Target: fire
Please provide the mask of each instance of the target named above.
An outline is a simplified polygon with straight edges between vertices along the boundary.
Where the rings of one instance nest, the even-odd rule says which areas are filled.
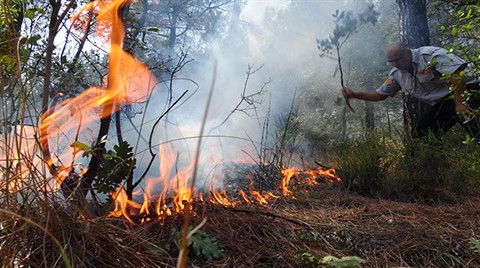
[[[171,174],[175,165],[175,154],[172,148],[162,144],[162,167],[164,172],[160,172],[162,175],[157,178],[148,178],[146,190],[143,194],[143,203],[137,203],[128,199],[122,186],[117,192],[112,193],[112,197],[115,201],[114,211],[108,215],[112,217],[122,217],[132,224],[139,222],[141,223],[155,219],[160,220],[173,215],[183,213],[185,207],[184,202],[194,203],[219,205],[225,207],[234,207],[242,203],[247,204],[268,205],[271,201],[280,197],[271,192],[263,194],[255,189],[253,175],[249,176],[245,179],[249,180],[248,191],[241,189],[237,192],[240,199],[236,198],[231,194],[227,194],[226,190],[221,188],[219,189],[212,184],[209,188],[209,193],[205,197],[203,192],[190,193],[187,186],[191,172],[192,166],[190,165]],[[278,187],[278,191],[284,195],[292,196],[293,192],[289,189],[292,184],[313,185],[319,184],[318,180],[330,182],[340,181],[333,168],[325,169],[318,167],[317,169],[305,170],[300,170],[296,168],[282,169],[283,177]],[[163,188],[155,194],[155,187],[159,187]],[[155,210],[150,209],[154,204]],[[158,194],[158,198],[152,197]]]
[[[327,169],[323,169],[321,166],[316,169],[308,170],[298,170],[295,168],[282,169],[283,179],[281,182],[281,188],[282,194],[286,195],[290,195],[293,193],[289,189],[291,183],[293,178],[295,178],[295,181],[303,184],[310,185],[314,185],[318,184],[317,178],[321,178],[329,182],[338,181],[342,181],[336,174],[335,169],[331,168]]]
[[[73,167],[79,160],[79,155],[75,148],[66,149],[60,148],[73,142],[69,137],[77,137],[81,134],[96,128],[100,118],[104,118],[119,110],[122,105],[131,104],[146,101],[154,89],[156,81],[146,66],[122,49],[124,31],[121,20],[118,16],[119,10],[123,5],[131,4],[131,1],[94,1],[89,3],[73,18],[75,27],[80,27],[86,12],[93,12],[98,14],[98,22],[97,31],[110,45],[109,56],[109,71],[104,85],[89,88],[76,97],[65,100],[53,107],[42,116],[39,128],[41,145],[48,146],[53,138],[57,147],[49,149],[53,151],[66,151],[61,155],[55,155],[56,159],[46,159],[47,165],[51,167],[58,163],[63,168],[71,172],[70,168],[64,168],[62,163],[68,163]],[[209,203],[228,207],[238,205],[241,201],[249,204],[268,205],[270,200],[280,197],[271,192],[263,193],[254,189],[253,177],[245,178],[250,181],[248,192],[240,190],[238,194],[240,198],[233,198],[223,189],[219,189],[212,184],[206,197],[201,191],[192,192],[190,182],[195,168],[193,160],[185,166],[179,166],[177,154],[170,145],[159,142],[158,150],[159,168],[159,176],[145,177],[145,188],[140,191],[135,192],[133,198],[129,198],[123,186],[110,193],[114,203],[113,211],[109,213],[110,217],[122,218],[132,223],[163,219],[174,214],[180,214],[184,212],[186,205],[194,202]],[[318,177],[327,178],[332,181],[339,180],[333,169],[325,170],[321,169],[301,171],[295,168],[282,169],[283,177],[279,186],[279,191],[284,195],[293,195],[289,188],[294,180],[309,184],[315,184]],[[58,185],[62,184],[67,174],[61,174],[55,177]],[[244,159],[241,161],[250,163],[252,159]],[[143,198],[143,203],[134,201]],[[186,134],[189,130],[183,130]]]
[[[72,163],[72,167],[79,157],[74,151],[62,148],[74,143],[71,138],[98,128],[97,124],[99,117],[104,118],[119,110],[122,105],[132,104],[146,101],[151,94],[157,82],[146,66],[131,55],[122,50],[124,30],[122,22],[118,15],[120,7],[131,3],[132,1],[119,0],[115,1],[93,1],[86,5],[72,18],[74,27],[78,28],[85,22],[89,12],[96,13],[98,21],[97,34],[104,37],[104,41],[109,44],[109,71],[106,77],[106,85],[88,88],[78,96],[64,100],[50,109],[42,115],[41,122],[39,126],[40,142],[43,148],[47,148],[51,151],[63,151],[63,155],[57,155],[56,159],[46,158],[46,163],[51,169],[59,163]],[[68,174],[54,174],[59,186]],[[50,147],[51,139],[55,139],[55,147]],[[72,169],[61,167],[57,170],[70,170]]]

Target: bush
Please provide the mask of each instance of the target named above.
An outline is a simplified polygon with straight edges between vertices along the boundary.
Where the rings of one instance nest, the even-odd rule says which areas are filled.
[[[458,133],[458,128],[446,134],[441,142],[431,136],[419,141],[407,137],[402,140],[394,140],[381,133],[371,133],[359,138],[352,139],[338,143],[336,147],[336,161],[338,168],[337,174],[342,178],[342,185],[347,189],[362,194],[388,196],[396,199],[407,200],[436,200],[455,195],[464,197],[466,193],[475,194],[480,188],[480,156],[479,145],[473,142],[462,142],[463,135]]]
[[[380,134],[372,132],[360,138],[347,140],[339,143],[336,149],[336,161],[338,165],[338,174],[342,179],[343,186],[350,190],[364,194],[374,194],[383,188],[384,181],[393,163],[392,153],[396,151],[394,148],[396,145],[392,140]]]

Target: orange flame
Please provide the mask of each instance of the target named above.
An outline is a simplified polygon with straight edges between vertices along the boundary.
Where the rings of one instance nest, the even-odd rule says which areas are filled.
[[[296,181],[301,181],[301,183],[308,185],[314,185],[318,184],[317,178],[321,178],[329,182],[338,181],[342,181],[336,174],[335,169],[331,168],[325,170],[319,166],[317,169],[311,170],[298,170],[295,168],[283,169],[282,172],[284,176],[281,182],[281,188],[282,194],[286,195],[290,195],[293,193],[289,189],[291,182],[292,178],[296,178]]]
[[[284,176],[281,182],[281,190],[283,195],[290,195],[291,193],[291,192],[288,188],[290,181],[292,177],[295,173],[296,172],[296,168],[291,168],[289,169],[284,169],[283,168],[282,173]]]
[[[89,3],[72,18],[75,26],[80,27],[76,22],[81,21],[86,12],[93,12],[98,14],[98,23],[97,32],[106,37],[105,41],[110,43],[109,64],[109,72],[107,76],[107,85],[96,87],[92,87],[84,91],[77,97],[64,100],[59,104],[51,108],[41,117],[41,123],[39,127],[40,137],[40,143],[45,146],[51,139],[55,139],[56,148],[50,148],[50,151],[63,151],[64,153],[57,156],[59,163],[74,163],[79,156],[71,149],[63,149],[66,145],[74,143],[67,137],[74,137],[83,131],[95,128],[95,124],[99,118],[106,117],[119,110],[122,105],[146,101],[156,85],[156,80],[145,65],[126,52],[122,49],[124,30],[122,22],[118,14],[121,7],[129,4],[133,1],[124,0],[110,1],[101,1],[97,0]],[[58,184],[62,183],[66,176],[59,176],[55,178]],[[55,166],[54,159],[46,159],[49,167]]]
[[[190,165],[171,174],[175,163],[174,151],[168,145],[162,145],[161,164],[163,170],[159,170],[161,175],[157,178],[149,178],[146,183],[147,185],[143,198],[143,205],[126,199],[123,187],[111,195],[115,200],[115,206],[114,211],[108,216],[115,217],[123,217],[133,224],[132,216],[140,216],[140,223],[154,219],[163,219],[174,214],[180,214],[184,212],[185,207],[184,202],[200,202],[204,204],[207,202],[227,207],[232,207],[238,205],[239,201],[235,201],[227,194],[225,189],[217,190],[213,183],[210,187],[208,200],[204,198],[202,193],[190,193],[187,184],[189,177],[186,175],[191,173],[192,166]],[[290,184],[294,181],[310,185],[318,184],[317,179],[320,177],[325,180],[330,181],[336,181],[340,180],[335,174],[335,170],[318,168],[314,170],[298,170],[295,168],[281,170],[284,175],[279,188],[284,195],[292,195],[293,193],[289,190]],[[246,178],[250,180],[248,193],[243,190],[239,190],[238,194],[243,202],[249,204],[267,205],[271,199],[280,198],[271,192],[263,194],[255,190],[252,175]],[[156,187],[161,186],[161,191],[155,205],[155,212],[149,209],[151,205]],[[172,196],[168,201],[167,196]]]
[[[42,116],[39,131],[49,135],[40,135],[41,144],[48,143],[49,139],[64,139],[64,142],[57,142],[58,149],[63,144],[72,143],[65,137],[72,137],[83,130],[92,128],[92,124],[118,110],[121,105],[136,103],[147,100],[157,83],[146,66],[122,49],[124,31],[121,19],[118,15],[122,5],[129,5],[132,1],[123,0],[111,1],[103,1],[97,0],[86,5],[79,13],[74,16],[74,27],[82,27],[84,12],[92,12],[98,14],[99,22],[97,28],[98,34],[110,44],[109,62],[109,72],[107,78],[106,85],[89,88],[75,98],[64,100]],[[162,144],[159,148],[160,155],[159,176],[146,178],[144,193],[136,192],[134,198],[143,196],[143,204],[129,200],[122,185],[117,191],[111,193],[114,203],[114,208],[109,217],[122,217],[133,224],[140,215],[140,223],[154,219],[162,219],[175,213],[183,213],[186,204],[198,200],[205,202],[202,194],[191,192],[189,182],[194,166],[194,161],[185,167],[177,168],[177,161],[174,150],[169,146]],[[300,179],[299,175],[307,176],[309,183],[315,183],[315,176],[329,177],[333,180],[337,178],[333,170],[298,171],[294,168],[282,170],[283,177],[280,187],[282,194],[291,195],[289,188],[293,178]],[[245,202],[266,205],[269,199],[279,197],[270,192],[263,194],[254,189],[253,180],[250,176],[249,194],[241,190],[239,194]],[[212,203],[224,206],[233,206],[238,204],[229,197],[224,189],[219,191],[211,185],[208,201]],[[77,158],[77,152],[72,149],[64,156],[58,156],[58,163],[73,163]],[[68,156],[74,160],[70,161],[61,160]],[[58,185],[62,183],[63,177],[57,178]],[[53,159],[46,164],[54,166]],[[247,158],[244,162],[252,162]],[[155,205],[154,210],[151,203]]]

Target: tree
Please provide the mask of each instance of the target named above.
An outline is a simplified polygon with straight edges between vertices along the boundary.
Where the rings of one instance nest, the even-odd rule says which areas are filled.
[[[430,38],[427,18],[426,5],[426,0],[396,0],[400,9],[400,40],[411,48],[416,48],[430,45]],[[404,97],[404,121],[406,126],[411,125],[415,125],[419,119],[419,115],[423,113],[428,106],[424,103],[417,99],[405,94]]]
[[[375,24],[377,22],[379,13],[375,10],[373,5],[368,5],[367,10],[358,15],[353,15],[353,13],[349,11],[344,11],[340,12],[337,9],[335,14],[333,14],[335,27],[332,34],[329,38],[321,40],[317,39],[317,47],[320,51],[320,56],[325,57],[331,55],[333,49],[335,52],[336,58],[338,65],[338,70],[340,74],[340,83],[341,87],[344,87],[344,76],[340,50],[346,42],[353,34],[357,32],[360,27],[367,23]],[[373,111],[367,108],[366,117],[367,126],[373,129]],[[346,123],[345,114],[346,110],[344,109],[342,120],[344,127],[342,135],[346,139]],[[354,111],[350,103],[346,98],[346,105],[353,113]]]

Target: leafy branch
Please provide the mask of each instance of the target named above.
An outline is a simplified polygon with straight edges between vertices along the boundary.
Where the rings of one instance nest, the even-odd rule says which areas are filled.
[[[319,48],[321,58],[325,57],[329,57],[337,60],[338,68],[340,75],[340,80],[342,88],[344,87],[344,78],[340,50],[345,43],[352,34],[358,31],[360,27],[368,23],[376,24],[379,13],[375,10],[373,5],[369,5],[366,11],[355,16],[351,11],[344,11],[340,12],[338,9],[333,15],[335,27],[332,34],[329,38],[323,39],[316,39],[318,50]],[[349,109],[353,112],[355,112],[347,98],[346,103]],[[334,49],[336,53],[336,57],[332,56],[332,52]]]

